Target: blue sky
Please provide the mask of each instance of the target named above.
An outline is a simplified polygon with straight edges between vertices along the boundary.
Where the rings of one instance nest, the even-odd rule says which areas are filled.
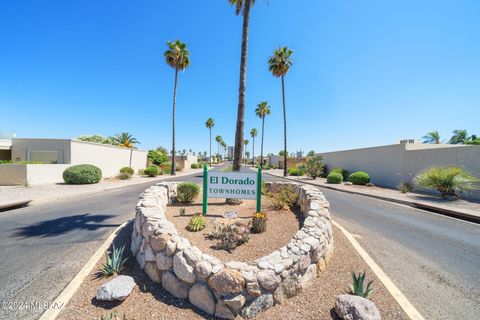
[[[165,1],[31,0],[31,1],[0,1],[0,130],[16,132],[19,137],[73,138],[79,135],[96,133],[107,135],[122,131],[129,131],[141,141],[140,148],[171,147],[171,106],[174,71],[165,64],[163,56],[167,40],[179,39],[187,43],[191,53],[191,67],[180,75],[177,104],[177,149],[208,150],[208,131],[203,125],[208,116],[216,119],[214,135],[220,134],[229,145],[233,143],[236,115],[242,18],[236,16],[226,0],[197,1]],[[400,0],[396,1],[318,0],[257,0],[251,15],[246,105],[246,134],[254,127],[260,128],[260,120],[253,115],[256,104],[265,99],[270,102],[273,114],[266,119],[265,152],[278,152],[282,147],[281,81],[269,74],[266,61],[274,48],[286,44],[294,50],[294,64],[286,79],[287,114],[289,151],[310,150],[325,151],[394,143],[402,138],[419,138],[429,131],[437,129],[443,138],[449,138],[453,129],[466,129],[471,133],[480,133],[480,2],[475,0]]]

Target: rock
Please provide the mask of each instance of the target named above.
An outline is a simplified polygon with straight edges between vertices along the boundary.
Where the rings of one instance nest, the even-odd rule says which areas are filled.
[[[278,287],[275,291],[274,296],[276,302],[281,304],[282,303],[287,299],[292,297],[296,295],[301,292],[302,288],[299,286],[297,281],[294,277],[290,276],[289,276],[285,278],[285,279]]]
[[[238,270],[240,271],[245,269],[249,266],[246,263],[238,261],[230,261],[226,263],[225,262],[225,267],[232,269]]]
[[[277,264],[274,265],[274,270],[276,274],[278,274],[282,273],[285,269],[284,265],[281,263]]]
[[[145,259],[147,262],[151,261],[155,261],[156,259],[155,253],[153,251],[150,245],[147,245],[146,249],[145,250]]]
[[[174,255],[173,260],[173,269],[177,277],[178,277],[182,280],[187,283],[192,284],[196,281],[196,276],[194,272],[194,268],[188,264],[186,260],[183,256],[182,252],[179,252]]]
[[[202,254],[202,253],[198,247],[192,246],[193,247],[189,247],[184,250],[183,255],[189,265],[194,266],[195,266],[195,264],[201,260]]]
[[[357,296],[345,294],[337,296],[335,304],[335,310],[339,317],[346,320],[381,320],[380,314],[377,308],[373,302],[367,299]]]
[[[176,242],[169,240],[166,245],[166,254],[169,256],[173,256],[175,254],[176,248],[177,247]]]
[[[221,271],[224,267],[224,265],[222,264],[215,264],[217,265],[213,265],[212,272],[213,273],[215,274]]]
[[[269,290],[275,290],[280,282],[281,280],[280,276],[276,275],[275,271],[271,270],[262,270],[258,272],[257,277],[259,283],[264,289]]]
[[[138,252],[136,256],[136,259],[141,269],[143,269],[146,263],[146,261],[145,254],[141,252]]]
[[[232,269],[224,268],[219,272],[210,277],[208,281],[209,286],[218,294],[231,294],[240,293],[245,285],[245,281],[243,277],[240,272]]]
[[[162,273],[157,267],[156,263],[154,262],[148,261],[150,262],[147,262],[144,269],[145,273],[149,276],[152,281],[159,283],[161,282],[161,277]]]
[[[354,184],[351,182],[344,182],[344,185],[349,185],[350,186]]]
[[[311,248],[311,250],[313,250],[317,249],[320,243],[319,240],[313,237],[308,237],[303,240],[305,244],[308,244]]]
[[[157,253],[156,258],[156,264],[158,269],[161,270],[168,270],[172,268],[173,264],[173,259],[172,257],[167,255],[165,251],[160,251],[162,252]]]
[[[226,212],[223,214],[224,218],[229,219],[236,219],[238,217],[238,213],[233,211],[228,211],[230,212]]]
[[[311,259],[309,254],[306,254],[302,256],[299,261],[299,267],[300,271],[302,271],[308,268],[308,267],[311,263]]]
[[[195,271],[198,276],[205,279],[209,277],[212,271],[212,265],[207,261],[201,261],[196,264]]]
[[[190,288],[188,285],[177,279],[173,273],[168,271],[167,272],[163,272],[162,277],[162,284],[165,289],[171,294],[176,297],[179,298],[183,299],[188,297]]]
[[[202,284],[195,283],[191,289],[190,289],[188,297],[190,302],[191,303],[200,309],[213,316],[215,309],[215,303],[213,295],[210,289],[206,285]]]
[[[152,236],[150,242],[151,240],[151,246],[154,251],[157,252],[164,250],[166,250],[165,249],[170,238],[170,236],[166,234],[162,234],[160,235]]]
[[[247,289],[248,294],[249,294],[254,297],[257,297],[261,295],[261,290],[259,285],[257,282],[253,282],[251,283],[247,283],[246,287]]]
[[[231,310],[234,314],[239,314],[242,308],[245,304],[246,300],[245,296],[244,296],[240,294],[235,296],[224,298],[224,302]]]
[[[326,268],[326,264],[324,259],[320,259],[317,263],[317,271],[319,272],[323,272]]]
[[[228,306],[221,300],[220,299],[217,303],[215,311],[215,317],[226,319],[233,319],[236,317],[235,316]]]
[[[252,318],[256,316],[261,312],[273,306],[274,301],[273,296],[272,294],[266,294],[260,296],[254,300],[242,310],[241,315],[245,318]]]
[[[300,277],[298,282],[300,286],[300,287],[304,288],[308,286],[311,282],[317,275],[317,267],[315,264],[311,264],[306,270],[302,276],[303,277]]]
[[[96,299],[100,301],[111,301],[115,300],[122,301],[126,299],[129,295],[136,284],[133,278],[129,276],[121,275],[100,286],[97,290],[96,295]]]

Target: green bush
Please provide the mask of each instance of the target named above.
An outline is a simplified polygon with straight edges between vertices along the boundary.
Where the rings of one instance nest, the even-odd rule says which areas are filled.
[[[291,168],[287,170],[288,174],[288,175],[293,176],[302,176],[306,173],[300,168]]]
[[[190,203],[194,201],[198,196],[200,192],[200,187],[196,183],[190,182],[186,182],[179,184],[177,188],[177,200],[184,203]]]
[[[72,166],[66,169],[63,173],[63,178],[66,184],[91,184],[98,183],[102,177],[102,173],[101,169],[95,166],[87,164],[78,165]]]
[[[123,173],[125,174],[129,174],[131,177],[134,173],[134,169],[130,167],[124,167],[120,169],[120,173],[123,174]]]
[[[327,177],[327,183],[332,184],[340,184],[342,181],[343,183],[343,178],[342,174],[341,174],[337,172],[331,172]]]
[[[293,185],[286,185],[281,187],[279,186],[276,193],[270,192],[266,194],[269,198],[273,209],[277,210],[281,210],[289,207],[293,207],[298,199],[298,195],[296,194]]]
[[[402,181],[398,186],[398,190],[402,193],[407,193],[413,190],[412,186],[409,182],[405,181]]]
[[[171,172],[171,167],[172,165],[170,161],[168,162],[166,162],[162,163],[160,167],[163,172],[168,174],[169,173]],[[176,167],[176,171],[181,171],[180,167],[179,167],[178,163],[175,163]]]
[[[469,172],[461,168],[452,166],[448,166],[444,167],[432,167],[423,171],[415,176],[414,182],[417,187],[424,189],[436,189],[444,198],[453,197],[459,197],[459,194],[465,191],[479,189],[480,185],[480,179],[479,179]]]
[[[299,169],[303,171],[314,180],[318,177],[321,176],[324,170],[323,157],[321,156],[313,156],[309,158],[308,158],[306,162],[300,166],[299,165]]]
[[[144,174],[150,177],[155,177],[155,176],[159,175],[160,172],[158,167],[156,166],[151,166],[145,169],[144,170]]]
[[[145,175],[145,169],[139,169],[137,174],[140,175]]]
[[[200,166],[196,163],[192,163],[194,164],[191,164],[191,169],[198,169],[199,167]]]
[[[346,181],[348,180],[350,174],[349,171],[343,168],[334,168],[328,173],[339,173],[343,176],[343,180]]]
[[[358,171],[360,172],[355,172],[349,175],[349,181],[353,183],[355,185],[365,185],[370,182],[370,177],[366,172]]]
[[[168,160],[168,157],[166,153],[162,151],[156,150],[149,150],[147,155],[148,159],[149,160],[155,165],[160,165]]]

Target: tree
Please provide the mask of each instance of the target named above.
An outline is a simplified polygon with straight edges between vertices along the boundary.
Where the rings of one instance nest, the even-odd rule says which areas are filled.
[[[249,140],[247,139],[245,139],[243,143],[245,146],[245,158],[246,158],[247,150],[246,146],[249,144]],[[246,159],[245,160],[245,165],[246,163]]]
[[[224,152],[224,154],[226,158],[227,145],[223,140],[221,143],[222,148],[223,146]]]
[[[261,144],[261,166],[263,166],[263,155],[264,137],[265,117],[270,114],[270,107],[267,102],[268,101],[263,101],[258,104],[256,109],[255,112],[258,117],[262,120]]]
[[[480,145],[480,139],[476,134],[472,134],[469,138],[468,141],[465,142],[465,144],[476,145]]]
[[[250,131],[250,134],[252,138],[252,161],[254,167],[255,165],[255,138],[257,135],[257,130],[258,129],[254,128]]]
[[[313,156],[308,159],[305,163],[298,167],[303,171],[308,175],[311,176],[313,180],[322,175],[324,170],[323,157],[321,156]]]
[[[165,153],[157,150],[149,150],[148,153],[148,159],[154,164],[158,166],[160,166],[160,165],[168,160],[168,157],[166,151]]]
[[[223,140],[221,136],[219,135],[217,135],[215,139],[215,140],[217,143],[217,152],[219,155],[220,151],[220,144]]]
[[[131,133],[125,132],[120,132],[122,133],[118,133],[113,137],[113,141],[118,145],[123,146],[127,148],[130,148],[130,152],[129,167],[131,167],[133,152],[133,151],[135,144],[139,144],[139,141],[130,134]]]
[[[429,132],[424,136],[421,138],[423,139],[422,143],[435,144],[440,144],[440,136],[437,130],[434,131]]]
[[[229,3],[235,7],[235,14],[238,16],[242,11],[243,13],[242,41],[241,48],[240,74],[239,87],[239,94],[236,126],[234,156],[233,167],[233,171],[240,171],[242,159],[242,151],[244,135],[244,119],[245,103],[246,81],[247,59],[248,39],[250,12],[251,7],[254,3],[254,0],[229,0]]]
[[[282,150],[281,151],[280,150],[278,154],[280,155],[278,156],[283,156],[287,153],[283,150]]]
[[[314,157],[315,156],[315,152],[316,151],[312,150],[307,153],[307,157]]]
[[[167,149],[161,146],[158,146],[156,150],[162,153],[167,154],[168,154],[168,153]]]
[[[210,159],[209,164],[211,168],[212,165],[212,161],[211,144],[212,128],[213,128],[215,124],[215,120],[212,118],[208,118],[205,124],[206,126],[209,130],[209,145],[210,155]],[[205,150],[204,154],[206,158],[206,156],[207,152]]]
[[[187,151],[186,149],[182,149],[181,155],[184,156],[186,155]]]
[[[97,134],[93,134],[95,135],[86,135],[78,136],[76,139],[80,141],[90,142],[95,143],[103,144],[114,145],[116,144],[113,137],[107,137]]]
[[[245,153],[246,159],[247,164],[250,157],[250,153],[251,152],[247,151]]]
[[[284,176],[287,176],[287,135],[286,114],[285,91],[284,77],[288,72],[292,64],[290,57],[293,52],[287,46],[276,49],[273,54],[268,61],[269,69],[275,77],[281,77],[282,91],[283,112],[284,124],[284,149],[285,153],[284,158]]]
[[[458,129],[453,131],[453,135],[450,140],[449,143],[452,144],[465,144],[465,142],[469,140],[467,130],[460,130]]]
[[[187,48],[186,49],[186,44],[178,40],[171,42],[167,42],[168,49],[165,51],[164,55],[167,64],[171,67],[175,69],[175,77],[174,84],[172,116],[172,159],[171,174],[176,176],[175,153],[175,127],[176,105],[176,100],[178,77],[178,71],[184,71],[190,64],[190,54]]]

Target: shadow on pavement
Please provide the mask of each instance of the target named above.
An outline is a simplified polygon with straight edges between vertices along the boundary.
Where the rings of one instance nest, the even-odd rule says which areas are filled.
[[[65,234],[74,230],[96,230],[100,228],[111,227],[115,227],[120,224],[105,224],[104,221],[114,216],[112,215],[93,215],[88,213],[86,214],[82,214],[43,221],[26,227],[17,228],[13,236],[20,237],[51,237]]]

